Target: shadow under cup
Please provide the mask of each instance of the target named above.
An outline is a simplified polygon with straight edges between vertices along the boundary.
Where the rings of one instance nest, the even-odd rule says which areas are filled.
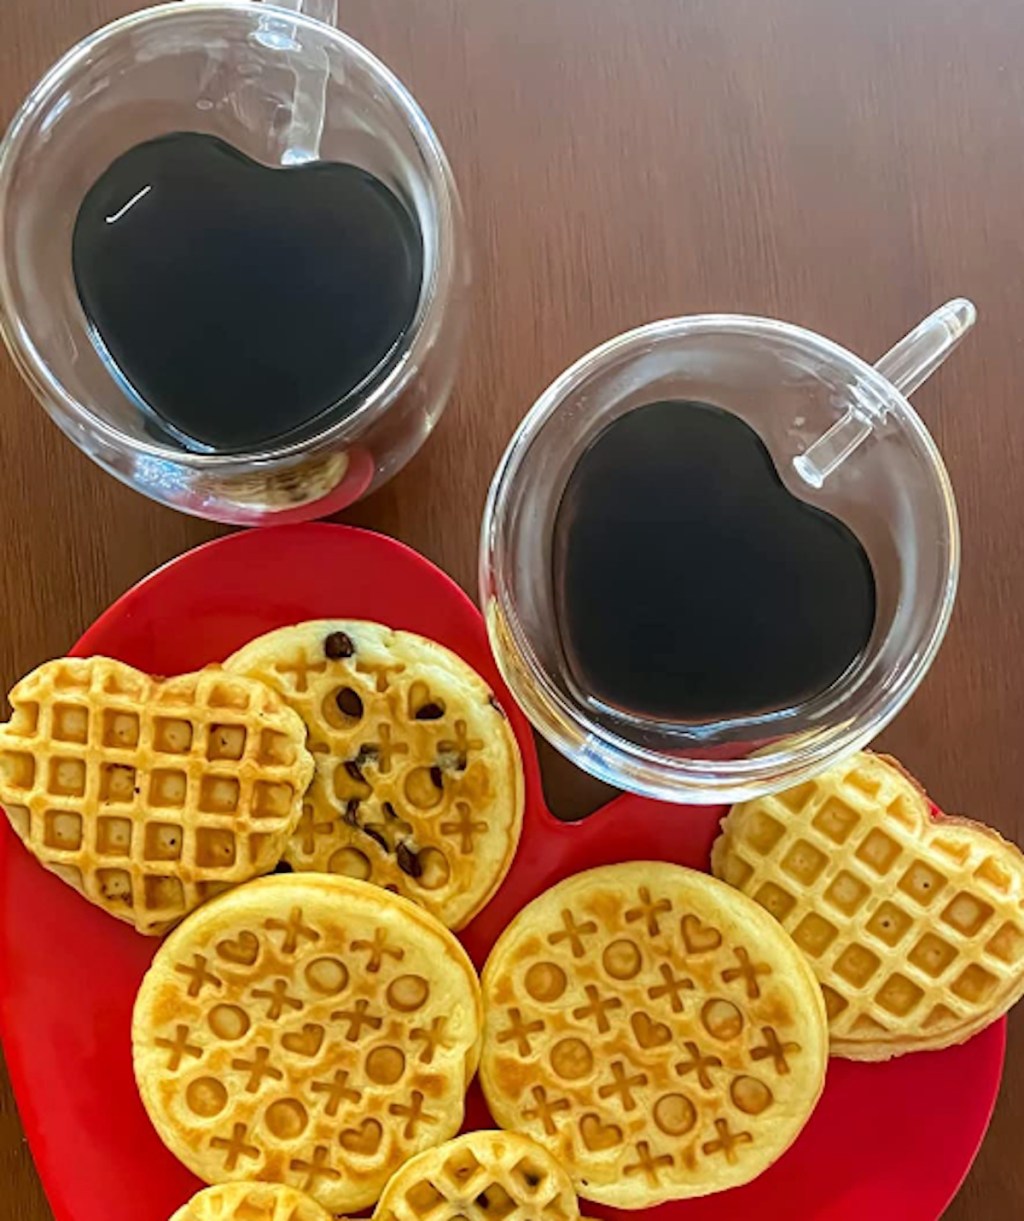
[[[874,369],[834,343],[803,329],[767,319],[711,315],[667,320],[619,336],[582,358],[547,389],[519,426],[493,479],[483,524],[480,581],[492,647],[504,678],[537,729],[576,764],[610,784],[669,801],[707,803],[739,801],[794,785],[869,742],[896,715],[926,673],[944,635],[955,597],[959,560],[958,523],[950,482],[934,442],[906,399]],[[696,400],[727,409],[748,423],[763,440],[787,489],[799,499],[836,517],[854,532],[870,557],[876,584],[876,620],[867,648],[839,680],[803,704],[766,714],[701,723],[655,721],[610,707],[577,687],[560,637],[555,605],[554,524],[566,483],[582,453],[613,420],[637,407],[662,400]],[[792,462],[851,408],[873,427],[868,439],[816,489],[801,478]],[[664,562],[686,565],[685,547]]]
[[[0,147],[0,322],[13,357],[37,398],[74,442],[109,472],[150,497],[189,513],[244,525],[295,520],[332,513],[390,478],[425,441],[446,405],[456,370],[468,273],[457,193],[444,152],[417,103],[390,71],[358,43],[323,23],[267,5],[191,0],[136,12],[88,37],[53,67],[27,98]],[[178,130],[216,135],[262,165],[285,166],[312,159],[352,163],[370,172],[402,199],[417,221],[423,240],[423,280],[413,322],[379,377],[299,433],[266,443],[257,453],[194,453],[147,425],[152,418],[99,354],[79,300],[72,270],[71,241],[77,211],[88,189],[116,158],[137,144]]]

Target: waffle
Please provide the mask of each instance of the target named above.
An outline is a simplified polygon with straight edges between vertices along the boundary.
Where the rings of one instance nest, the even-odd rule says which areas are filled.
[[[240,1182],[211,1187],[201,1191],[171,1217],[169,1221],[333,1221],[332,1215],[309,1196],[281,1184],[260,1184]]]
[[[507,873],[516,849],[521,829],[524,788],[520,757],[514,734],[486,684],[465,662],[438,644],[412,634],[361,621],[317,621],[279,630],[252,641],[225,663],[229,670],[268,682],[304,717],[317,767],[300,822],[284,857],[295,869],[334,872],[383,885],[419,902],[450,928],[462,928],[486,903]]]
[[[372,885],[329,875],[279,874],[236,889],[206,904],[175,930],[157,952],[136,1000],[132,1029],[135,1073],[143,1103],[164,1143],[199,1177],[211,1183],[243,1179],[282,1182],[312,1196],[330,1211],[356,1210],[374,1202],[393,1171],[412,1155],[452,1137],[462,1123],[465,1091],[477,1063],[482,1020],[478,979],[462,948],[449,932],[420,907]]]
[[[827,1058],[826,1012],[814,976],[790,939],[755,904],[706,875],[665,863],[632,862],[579,873],[552,888],[521,911],[494,946],[483,973],[486,1026],[480,1076],[491,1113],[500,1125],[532,1135],[568,1167],[581,1197],[622,1208],[644,1208],[663,1201],[707,1194],[754,1179],[786,1149],[803,1125],[821,1092]]]
[[[475,1131],[420,1154],[405,1164],[387,1184],[374,1213],[373,1221],[470,1221],[577,1221],[579,1215],[577,1196],[566,1170],[541,1146],[522,1134],[497,1131]]]
[[[301,814],[301,799],[313,772],[300,719],[266,685],[211,669],[160,682],[118,661],[97,657],[86,659],[63,658],[43,664],[16,684],[9,697],[14,714],[0,729],[0,800],[15,831],[40,862],[103,909],[148,934],[160,934],[214,893],[274,868]]]
[[[862,751],[795,789],[733,807],[711,852],[714,873],[752,897],[780,921],[806,955],[822,986],[829,1018],[832,1054],[850,1059],[881,1060],[910,1051],[939,1048],[962,1042],[1006,1011],[1024,992],[1024,854],[989,828],[962,818],[932,817],[930,804],[918,785],[891,760]]]

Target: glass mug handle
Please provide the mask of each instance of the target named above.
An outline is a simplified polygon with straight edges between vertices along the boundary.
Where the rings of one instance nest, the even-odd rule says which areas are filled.
[[[283,165],[296,165],[319,159],[326,107],[326,91],[330,74],[326,56],[303,58],[301,68],[296,69],[290,121],[284,135],[284,148],[280,158]],[[291,11],[334,27],[337,21],[338,0],[263,0],[269,12],[260,21],[259,31],[254,35],[266,48],[284,53],[301,50],[295,24],[285,13]]]

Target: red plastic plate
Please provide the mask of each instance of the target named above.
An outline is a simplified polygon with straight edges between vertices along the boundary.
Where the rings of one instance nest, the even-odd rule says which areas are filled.
[[[704,869],[722,809],[667,806],[626,795],[578,825],[561,824],[545,809],[531,730],[508,696],[495,669],[479,612],[454,583],[417,553],[380,535],[329,524],[309,524],[236,534],[194,550],[160,569],[122,597],[85,634],[72,652],[109,654],[156,674],[176,674],[218,660],[255,635],[299,620],[332,616],[375,619],[440,640],[463,656],[491,681],[509,712],[526,760],[527,804],[523,841],[510,876],[493,902],[462,936],[478,965],[508,919],[542,890],[579,869],[626,859],[662,859]],[[34,862],[0,818],[0,1031],[24,1126],[57,1221],[164,1221],[198,1185],[156,1138],[137,1096],[132,1076],[129,1033],[132,999],[157,943],[112,920]],[[794,1146],[766,1173],[744,1188],[650,1210],[651,1221],[721,1221],[745,1216],[792,1221],[934,1221],[957,1189],[983,1138],[998,1090],[1005,1044],[1005,1022],[999,1022],[961,1047],[872,1066],[833,1060],[822,1101]],[[469,1126],[491,1125],[476,1086],[469,1110]],[[614,1210],[586,1207],[587,1213],[614,1218]]]

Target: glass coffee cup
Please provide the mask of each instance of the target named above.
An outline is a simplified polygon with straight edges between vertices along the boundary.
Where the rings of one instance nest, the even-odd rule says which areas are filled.
[[[0,147],[0,324],[13,358],[37,398],[67,435],[108,472],[157,501],[194,515],[239,524],[279,523],[323,516],[357,500],[393,475],[426,440],[446,405],[454,378],[463,327],[468,268],[459,201],[447,159],[423,112],[399,80],[367,50],[330,24],[337,0],[297,0],[278,4],[189,0],[138,11],[96,32],[65,55],[28,95]],[[385,185],[414,217],[422,240],[423,273],[412,320],[385,366],[301,428],[239,451],[191,445],[161,428],[103,351],[80,302],[72,266],[72,235],[78,208],[93,182],[126,150],[174,131],[216,136],[264,167],[289,167],[317,161],[357,165]]]
[[[744,800],[798,784],[873,739],[904,705],[927,672],[944,635],[954,603],[959,567],[958,520],[950,481],[934,441],[906,398],[938,365],[974,322],[975,308],[962,298],[939,309],[873,366],[814,332],[765,318],[713,315],[668,319],[618,336],[581,358],[541,395],[514,434],[492,481],[481,532],[480,587],[492,649],[512,693],[540,733],[578,766],[610,784],[663,800],[709,804]],[[766,448],[782,484],[795,500],[838,519],[860,541],[874,574],[875,611],[869,639],[851,665],[825,688],[791,705],[725,716],[680,720],[611,704],[581,682],[559,612],[555,550],[556,522],[573,471],[608,426],[653,403],[713,405],[750,426]],[[658,562],[686,566],[685,546]]]

